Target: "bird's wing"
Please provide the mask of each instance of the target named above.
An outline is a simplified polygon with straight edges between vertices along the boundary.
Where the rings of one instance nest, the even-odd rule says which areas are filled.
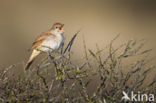
[[[51,35],[51,33],[45,32],[43,33],[36,38],[36,39],[33,43],[32,47],[33,49],[40,45],[43,41]]]

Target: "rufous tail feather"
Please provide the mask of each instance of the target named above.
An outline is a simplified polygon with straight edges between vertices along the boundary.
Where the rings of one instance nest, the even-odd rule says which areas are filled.
[[[34,50],[33,51],[25,67],[25,70],[28,70],[31,65],[36,57],[40,54],[40,51]]]

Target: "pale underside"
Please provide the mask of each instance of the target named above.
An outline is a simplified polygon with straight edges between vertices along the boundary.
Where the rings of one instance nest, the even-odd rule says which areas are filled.
[[[56,50],[57,50],[63,45],[64,39],[63,34],[49,35],[48,33],[48,36],[43,39],[45,40],[40,41],[40,39],[38,39],[39,43],[37,42],[35,43],[38,43],[37,47],[36,45],[34,49],[35,49],[45,52],[50,52]],[[40,38],[42,38],[41,36]]]

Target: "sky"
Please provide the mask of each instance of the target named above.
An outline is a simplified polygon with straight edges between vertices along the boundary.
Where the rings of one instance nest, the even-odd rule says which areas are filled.
[[[27,61],[28,58],[31,52],[28,52],[32,45],[33,40],[41,33],[46,31],[50,29],[54,22],[60,22],[65,24],[64,28],[65,32],[66,44],[74,34],[80,29],[82,29],[75,41],[72,50],[75,54],[75,58],[79,59],[80,56],[83,56],[83,43],[82,39],[84,35],[84,37],[88,48],[95,49],[97,43],[101,48],[106,46],[116,35],[120,33],[119,39],[115,45],[115,46],[131,39],[146,39],[147,41],[145,48],[153,48],[152,56],[156,56],[156,46],[155,48],[156,40],[156,4],[155,0],[0,0],[0,48],[0,67],[6,67],[12,64],[16,63],[20,61]]]

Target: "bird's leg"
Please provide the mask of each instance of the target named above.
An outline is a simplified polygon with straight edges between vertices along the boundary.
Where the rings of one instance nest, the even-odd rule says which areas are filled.
[[[46,52],[48,53],[48,55],[52,61],[54,58],[53,56],[52,56],[50,51]]]

